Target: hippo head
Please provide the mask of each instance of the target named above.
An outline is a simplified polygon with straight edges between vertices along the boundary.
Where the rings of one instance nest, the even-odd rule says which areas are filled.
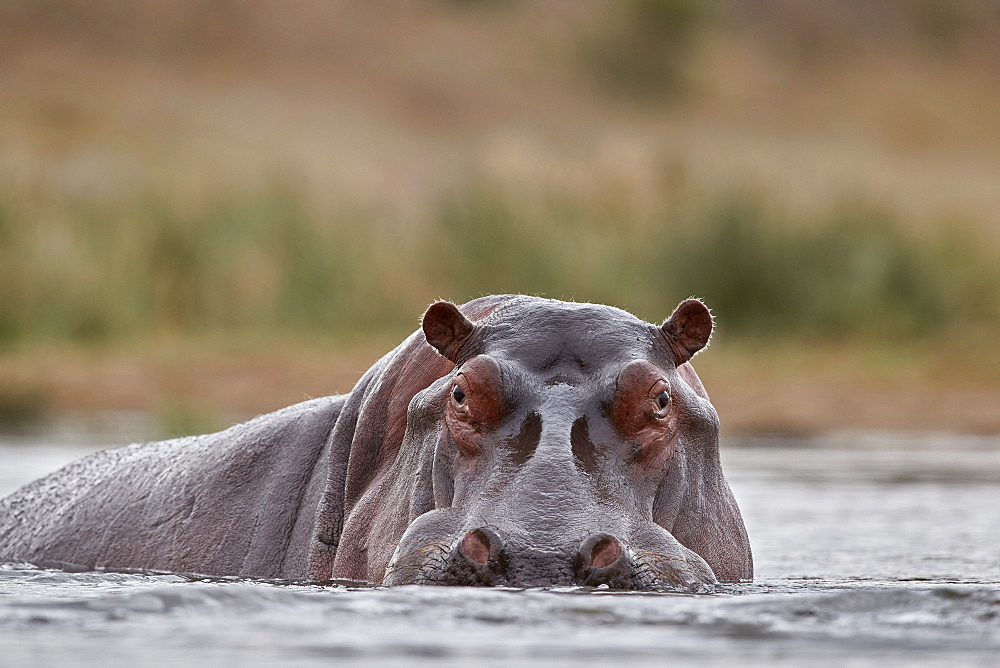
[[[397,446],[382,445],[351,453],[343,537],[330,573],[388,584],[508,585],[515,586],[585,585],[627,589],[696,589],[717,582],[752,578],[750,548],[739,512],[719,465],[719,419],[688,359],[707,344],[714,324],[707,308],[699,300],[685,300],[660,327],[611,307],[519,296],[478,300],[459,308],[447,301],[431,305],[410,344],[384,360],[390,370],[406,359],[404,371],[371,382],[358,431],[401,434]],[[423,374],[424,381],[407,380],[407,373]],[[397,388],[407,385],[414,388],[400,396]]]
[[[437,302],[424,315],[422,330],[427,342],[454,364],[454,369],[416,394],[409,403],[405,436],[385,495],[409,499],[406,522],[384,571],[384,584],[508,585],[513,586],[584,585],[629,589],[694,588],[720,580],[734,581],[752,578],[751,556],[742,520],[718,462],[719,419],[688,360],[709,342],[713,319],[703,303],[687,299],[660,328],[612,307],[522,298],[509,302],[478,322],[470,321],[454,304]]]

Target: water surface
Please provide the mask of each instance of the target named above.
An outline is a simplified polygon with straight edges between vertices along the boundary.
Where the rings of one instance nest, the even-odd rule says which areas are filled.
[[[712,595],[629,593],[573,588],[538,590],[408,587],[385,589],[140,574],[67,573],[18,564],[0,565],[0,665],[314,665],[350,662],[364,665],[506,663],[546,665],[619,664],[624,661],[710,665],[869,665],[880,664],[996,666],[1000,655],[1000,444],[996,440],[942,436],[906,437],[863,434],[804,442],[770,439],[724,443],[726,471],[744,514],[755,555],[757,579],[753,584],[722,586]],[[55,437],[0,441],[0,495],[82,453],[81,449]]]

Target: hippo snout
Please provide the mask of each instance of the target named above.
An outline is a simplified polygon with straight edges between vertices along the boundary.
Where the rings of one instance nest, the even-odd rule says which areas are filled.
[[[503,539],[492,529],[483,527],[468,532],[458,544],[451,558],[462,566],[459,571],[467,570],[476,577],[469,584],[509,584],[514,585],[553,584],[552,573],[561,575],[559,584],[573,584],[591,586],[605,585],[615,588],[633,588],[634,584],[632,564],[621,544],[615,537],[602,533],[594,534],[583,541],[574,553],[569,550],[554,553],[522,549],[520,556],[516,550],[505,551]]]
[[[652,565],[644,558],[648,552],[634,550],[623,540],[604,532],[593,533],[581,541],[571,543],[560,549],[543,549],[526,544],[517,537],[503,537],[494,528],[480,527],[467,532],[449,550],[442,547],[435,548],[434,543],[402,544],[387,571],[384,582],[389,585],[418,584],[531,587],[536,586],[574,586],[605,587],[613,589],[652,589],[714,583],[715,579],[707,566],[689,571],[686,575],[673,570],[663,578],[663,563]]]

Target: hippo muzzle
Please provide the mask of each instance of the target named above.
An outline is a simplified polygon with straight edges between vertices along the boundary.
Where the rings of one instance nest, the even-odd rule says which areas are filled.
[[[702,558],[682,546],[664,531],[659,546],[652,549],[634,548],[608,533],[596,532],[581,541],[543,549],[519,536],[506,540],[496,531],[488,527],[477,528],[450,542],[421,537],[427,527],[424,523],[415,524],[401,542],[386,572],[383,583],[387,585],[414,584],[529,587],[544,586],[575,586],[604,587],[613,589],[709,591],[716,582],[715,574]]]

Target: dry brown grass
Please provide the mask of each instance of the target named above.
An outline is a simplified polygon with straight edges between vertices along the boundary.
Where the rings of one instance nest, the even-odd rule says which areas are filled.
[[[878,12],[854,2],[823,10],[763,2],[752,18],[723,3],[723,20],[708,32],[696,58],[691,96],[680,102],[647,105],[609,95],[591,80],[579,54],[581,41],[601,28],[609,3],[503,3],[489,10],[457,10],[450,3],[208,3],[192,1],[142,3],[123,11],[119,3],[53,1],[6,4],[3,19],[12,39],[6,42],[0,106],[0,178],[4,188],[45,198],[116,198],[147,188],[179,200],[257,186],[277,176],[295,182],[325,205],[348,199],[418,221],[443,193],[465,186],[470,178],[584,198],[628,195],[638,206],[680,185],[701,193],[748,185],[793,210],[824,210],[847,197],[885,205],[917,224],[934,225],[943,218],[968,217],[995,235],[1000,227],[1000,78],[1000,17],[964,2],[974,28],[949,50],[930,48],[906,29],[916,4],[895,1]]]

